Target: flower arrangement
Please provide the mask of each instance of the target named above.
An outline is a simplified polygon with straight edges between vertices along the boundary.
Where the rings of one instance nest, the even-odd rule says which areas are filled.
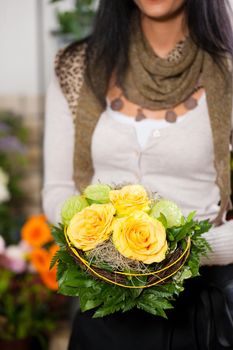
[[[30,217],[23,226],[21,232],[21,239],[17,244],[7,245],[3,237],[0,235],[0,268],[1,272],[0,293],[0,339],[8,340],[23,339],[34,336],[39,336],[54,329],[58,315],[58,310],[53,309],[54,301],[54,293],[57,289],[56,274],[56,267],[49,271],[49,266],[51,258],[57,252],[57,247],[54,243],[50,229],[43,214]]]
[[[59,247],[51,263],[51,267],[57,264],[57,275],[60,293],[73,296],[79,296],[82,311],[95,309],[94,317],[102,317],[120,310],[124,312],[137,307],[155,315],[166,317],[166,310],[173,307],[172,302],[184,288],[184,280],[199,275],[199,261],[201,256],[207,254],[209,247],[202,234],[210,229],[211,225],[208,220],[198,221],[194,219],[195,212],[190,213],[186,219],[175,202],[160,198],[156,195],[149,195],[142,185],[130,185],[113,187],[102,184],[88,186],[80,196],[74,196],[68,199],[64,204],[61,212],[62,222],[58,227],[54,227],[52,233]]]

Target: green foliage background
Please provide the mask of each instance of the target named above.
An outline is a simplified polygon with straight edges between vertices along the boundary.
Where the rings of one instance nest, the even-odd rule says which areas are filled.
[[[95,13],[94,6],[96,1],[90,0],[76,0],[75,3],[74,9],[69,11],[63,11],[65,12],[59,11],[57,13],[57,19],[59,26],[59,31],[55,34],[62,35],[69,35],[72,40],[77,40],[81,39],[89,34],[91,30],[93,18]],[[65,0],[50,0],[51,4],[63,1]]]
[[[28,130],[23,125],[23,117],[6,111],[0,111],[0,123],[5,127],[0,132],[0,137],[2,145],[10,139],[18,146],[11,149],[8,145],[6,149],[0,149],[0,165],[9,177],[9,182],[8,187],[10,194],[10,199],[4,203],[0,203],[0,233],[4,238],[7,244],[15,243],[19,240],[20,230],[25,218],[22,212],[22,201],[26,200],[26,195],[21,188],[21,183],[27,164],[26,145],[28,137]]]
[[[23,339],[34,336],[38,337],[42,340],[41,335],[47,332],[51,332],[55,327],[56,324],[57,310],[48,309],[52,304],[52,292],[46,289],[43,284],[38,281],[38,277],[36,275],[28,274],[21,274],[17,275],[10,271],[1,269],[0,290],[0,339],[10,340]]]

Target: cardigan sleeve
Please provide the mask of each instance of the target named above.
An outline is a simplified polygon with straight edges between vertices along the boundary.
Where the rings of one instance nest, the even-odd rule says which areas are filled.
[[[43,209],[49,221],[53,224],[57,224],[60,220],[60,213],[63,202],[70,196],[78,193],[73,180],[73,161],[74,139],[74,134],[73,119],[69,108],[68,103],[63,94],[60,87],[56,76],[54,75],[47,92],[46,99],[46,112],[45,114],[43,151],[44,161],[44,176],[42,194],[42,201]]]
[[[212,248],[212,252],[208,253],[208,257],[203,257],[201,261],[202,265],[225,265],[233,263],[233,220],[224,223],[222,226],[212,228],[209,232],[205,233],[204,236],[207,240]],[[233,151],[233,112],[232,110],[231,144],[231,151]]]
[[[207,257],[202,257],[201,262],[202,265],[225,265],[233,263],[233,220],[226,222],[220,226],[211,228],[211,230],[203,235],[209,243],[212,250],[213,251],[209,252]]]

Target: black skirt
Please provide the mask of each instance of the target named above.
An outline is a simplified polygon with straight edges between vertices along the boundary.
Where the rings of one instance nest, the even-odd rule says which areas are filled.
[[[174,304],[176,307],[168,312],[168,319],[164,319],[147,313],[141,310],[134,309],[125,313],[119,312],[102,318],[92,319],[93,311],[84,313],[78,311],[74,320],[72,332],[69,345],[69,350],[173,350],[220,350],[225,349],[220,346],[215,338],[215,333],[213,328],[210,340],[208,333],[211,330],[207,321],[206,316],[201,298],[203,287],[202,278],[198,278],[187,281],[185,291],[180,296]]]

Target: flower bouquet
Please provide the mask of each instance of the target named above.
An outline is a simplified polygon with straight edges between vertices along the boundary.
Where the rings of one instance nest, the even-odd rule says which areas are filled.
[[[88,186],[80,196],[74,196],[68,199],[64,204],[61,212],[62,222],[58,227],[54,227],[52,233],[59,248],[52,260],[51,267],[57,264],[57,276],[59,287],[59,292],[65,295],[79,296],[81,311],[95,309],[93,317],[101,317],[119,311],[127,311],[135,307],[142,309],[155,315],[166,317],[166,310],[173,308],[172,302],[184,288],[184,280],[198,275],[200,257],[208,252],[209,246],[201,235],[210,229],[211,225],[208,220],[198,222],[194,218],[195,212],[190,213],[186,219],[175,202],[160,198],[156,195],[149,195],[142,185],[130,185],[113,187],[103,184]]]

